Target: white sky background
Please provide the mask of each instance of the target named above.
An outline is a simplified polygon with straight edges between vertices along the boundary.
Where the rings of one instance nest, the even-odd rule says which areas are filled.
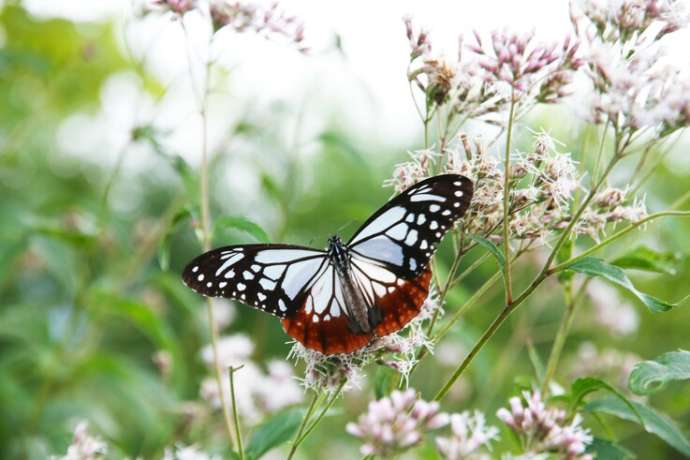
[[[212,143],[221,139],[228,120],[256,107],[266,107],[271,101],[280,100],[305,111],[301,139],[315,137],[324,125],[331,122],[336,114],[346,129],[373,144],[411,148],[420,144],[421,125],[411,100],[406,75],[409,51],[401,17],[409,13],[417,24],[430,28],[435,49],[454,55],[460,31],[469,39],[473,29],[483,33],[506,26],[517,31],[535,30],[537,38],[548,41],[559,40],[571,33],[567,0],[513,0],[339,1],[283,0],[280,4],[282,9],[301,18],[305,24],[308,43],[314,51],[306,58],[286,47],[243,36],[227,35],[222,39],[223,61],[235,70],[231,94],[214,96],[210,110],[210,138]],[[154,114],[156,120],[176,131],[173,140],[177,151],[185,152],[191,162],[197,161],[200,143],[198,124],[194,123],[195,101],[189,84],[184,38],[178,24],[160,19],[133,26],[127,35],[135,54],[140,55],[146,50],[149,70],[162,81],[172,83],[176,90]],[[145,119],[151,110],[142,98],[134,79],[119,75],[107,84],[102,96],[103,112],[98,117],[78,115],[67,122],[61,139],[68,150],[88,152],[97,145],[115,155],[128,133],[121,126],[134,116]],[[24,0],[27,7],[37,15],[66,17],[77,20],[91,20],[113,17],[122,23],[131,9],[131,0]],[[199,42],[192,49],[201,63],[204,41],[196,33],[194,17],[187,20],[192,39]],[[329,50],[336,32],[342,39],[345,59]],[[687,54],[682,47],[689,35],[676,37],[678,56],[687,61]]]

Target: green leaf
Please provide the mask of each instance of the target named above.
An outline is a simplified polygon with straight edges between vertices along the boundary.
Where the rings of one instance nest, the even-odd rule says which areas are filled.
[[[235,216],[222,216],[215,221],[214,228],[214,235],[218,230],[223,229],[230,228],[242,231],[249,234],[258,241],[262,243],[268,243],[270,240],[267,234],[259,225],[244,218]]]
[[[680,261],[678,254],[665,252],[658,252],[646,246],[639,246],[622,256],[614,260],[612,264],[622,268],[633,269],[673,275],[677,274],[677,266]]]
[[[630,280],[622,269],[614,265],[608,263],[601,259],[592,257],[585,257],[576,261],[566,268],[573,271],[586,274],[592,276],[600,276],[626,289],[633,294],[639,299],[653,312],[663,312],[668,311],[678,305],[670,303],[641,292],[636,289]]]
[[[611,393],[622,403],[637,417],[637,421],[642,423],[642,418],[630,401],[616,389],[601,379],[590,377],[586,377],[582,378],[578,378],[571,386],[571,411],[574,412],[586,396],[596,391],[603,390]]]
[[[646,432],[654,434],[687,457],[690,457],[690,443],[681,430],[666,416],[638,402],[630,401],[642,418],[642,425]],[[586,411],[604,413],[626,420],[639,423],[638,417],[628,406],[618,399],[614,398],[606,398],[589,402],[585,407]]]
[[[690,351],[681,350],[674,352],[670,352],[663,354],[655,359],[641,362],[635,365],[629,377],[628,385],[631,391],[639,395],[646,395],[654,393],[662,389],[669,381],[676,380],[685,380],[690,379]]]
[[[255,430],[245,451],[246,455],[249,460],[257,460],[270,450],[291,439],[298,429],[305,411],[299,408],[295,408],[277,413]]]
[[[594,437],[592,443],[587,446],[586,452],[593,454],[597,460],[623,460],[634,459],[636,456],[632,452],[613,442],[605,439]]]
[[[478,244],[486,249],[495,257],[503,271],[505,264],[505,260],[503,252],[492,242],[484,238],[480,237],[476,235],[471,235],[470,238]]]

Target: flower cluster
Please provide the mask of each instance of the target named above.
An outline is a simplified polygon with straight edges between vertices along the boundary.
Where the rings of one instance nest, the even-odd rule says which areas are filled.
[[[218,342],[219,363],[222,369],[242,367],[235,372],[235,389],[238,412],[251,423],[258,422],[263,415],[277,411],[290,405],[300,403],[303,398],[303,392],[293,374],[292,367],[283,361],[277,360],[268,362],[266,371],[262,370],[257,364],[251,361],[250,357],[254,350],[254,344],[247,336],[240,334],[222,337]],[[200,393],[203,399],[208,401],[216,408],[221,407],[221,400],[216,379],[212,377],[206,377],[202,382]],[[202,358],[209,368],[213,371],[213,348],[209,345],[202,350]],[[226,371],[223,381],[225,401],[230,401],[230,390],[229,377]],[[274,388],[282,388],[277,393]]]
[[[609,123],[613,126],[631,133],[646,128],[652,128],[660,139],[690,124],[690,101],[687,69],[677,68],[668,62],[667,56],[659,45],[659,40],[667,34],[673,32],[686,25],[690,16],[682,10],[681,1],[640,0],[626,0],[602,6],[595,2],[587,1],[580,5],[574,4],[571,15],[576,31],[588,49],[585,68],[590,84],[584,100],[588,100],[586,117],[594,123]]]
[[[73,436],[73,440],[69,446],[65,455],[61,457],[55,457],[59,460],[96,460],[105,458],[107,451],[107,447],[106,443],[96,436],[92,435],[89,431],[87,423],[82,421],[76,425]]]
[[[223,0],[215,0],[210,3],[209,10],[214,29],[219,30],[226,27],[236,32],[251,31],[268,39],[273,38],[281,38],[295,44],[303,52],[308,49],[303,46],[304,36],[304,25],[297,17],[289,15],[278,8],[278,3],[273,3],[268,6],[253,3]]]
[[[538,391],[531,392],[525,391],[522,398],[514,397],[509,400],[510,409],[502,408],[498,410],[497,416],[519,436],[523,439],[527,452],[542,453],[548,452],[560,454],[559,458],[570,460],[592,460],[592,456],[584,453],[588,444],[592,443],[592,437],[587,429],[581,426],[582,419],[578,413],[568,424],[565,411],[559,409],[545,406]]]
[[[304,42],[304,23],[295,16],[290,15],[280,9],[277,1],[267,5],[262,3],[246,1],[220,0],[210,0],[206,2],[201,2],[197,0],[152,0],[147,10],[169,13],[176,17],[180,17],[191,11],[199,11],[205,18],[209,19],[214,32],[224,29],[231,30],[238,33],[252,32],[267,39],[284,40],[295,45],[299,51],[304,52],[309,51]]]
[[[656,38],[660,38],[685,26],[690,18],[687,11],[687,5],[679,0],[634,0],[605,2],[594,0],[580,0],[571,3],[571,17],[578,19],[584,17],[588,19],[596,34],[602,39],[608,41],[627,41],[639,39],[650,27],[655,26],[654,34]],[[575,21],[576,26],[581,25],[582,21]]]
[[[180,445],[176,445],[175,447],[166,449],[164,453],[163,460],[219,460],[222,458],[217,455],[211,455],[205,452],[193,445],[188,446]]]
[[[552,235],[566,227],[571,219],[576,192],[584,189],[583,178],[570,154],[557,151],[555,140],[543,133],[536,135],[533,151],[526,153],[514,153],[511,163],[510,200],[510,238],[521,243],[521,249],[530,248],[548,243]],[[441,154],[429,150],[413,151],[411,161],[397,165],[392,178],[385,183],[401,191],[433,174],[432,172],[463,174],[473,180],[475,187],[471,208],[463,219],[462,230],[469,235],[478,235],[498,242],[503,237],[500,233],[503,217],[504,174],[501,162],[479,142],[472,142],[462,133],[458,143],[452,144]],[[591,206],[583,212],[573,230],[575,234],[586,234],[596,240],[604,233],[608,224],[615,224],[622,221],[638,222],[647,215],[644,205],[627,191],[614,188],[609,188],[597,194]]]
[[[503,31],[496,31],[491,34],[490,43],[485,44],[478,33],[474,33],[474,42],[464,47],[464,38],[460,37],[457,58],[452,61],[432,53],[432,45],[428,32],[415,29],[410,18],[405,18],[406,34],[410,44],[410,64],[407,78],[426,95],[427,112],[443,104],[449,104],[449,118],[459,115],[465,118],[482,118],[493,123],[502,123],[501,119],[491,118],[492,114],[502,111],[510,101],[510,95],[525,102],[553,103],[568,95],[574,72],[583,64],[577,53],[578,43],[567,37],[559,46],[536,43],[532,35],[519,35]]]
[[[444,460],[457,460],[475,458],[481,458],[476,455],[481,447],[490,447],[490,442],[498,437],[498,429],[493,426],[487,426],[484,414],[476,410],[471,413],[467,411],[460,413],[450,415],[451,436],[447,437],[437,437],[435,441],[438,450]]]
[[[628,377],[634,366],[642,360],[639,356],[633,353],[625,352],[612,348],[598,349],[592,342],[583,342],[568,364],[568,374],[573,378],[588,376],[597,376],[616,383],[622,388],[627,388],[627,383]]]
[[[417,362],[417,354],[421,348],[431,349],[432,345],[424,326],[434,315],[439,315],[443,312],[436,288],[432,285],[430,292],[421,309],[419,314],[398,332],[379,338],[363,348],[354,352],[345,354],[325,355],[317,351],[306,348],[299,343],[295,341],[290,353],[291,358],[305,363],[305,374],[302,382],[305,387],[319,391],[335,392],[342,386],[346,389],[359,387],[363,368],[374,362],[387,366],[397,371],[405,381]]]
[[[183,15],[188,12],[198,8],[197,0],[152,0],[150,5],[151,9],[166,12],[170,12],[176,15]]]
[[[617,290],[608,284],[596,279],[592,279],[587,286],[587,293],[590,297],[595,314],[594,318],[598,324],[614,334],[622,336],[632,334],[637,331],[640,321],[637,311],[632,304],[623,300]]]
[[[369,403],[368,412],[360,416],[357,423],[348,423],[346,428],[347,432],[359,438],[365,443],[360,448],[362,455],[377,455],[385,457],[399,453],[420,443],[425,432],[446,426],[450,416],[439,411],[439,404],[418,399],[413,389],[409,389],[403,392],[399,391],[392,392],[390,396]]]

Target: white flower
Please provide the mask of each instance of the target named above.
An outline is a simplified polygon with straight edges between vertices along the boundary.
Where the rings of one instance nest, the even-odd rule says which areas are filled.
[[[254,345],[250,338],[243,334],[235,334],[219,338],[217,345],[218,347],[218,358],[221,368],[237,367],[249,361],[250,357],[254,350]],[[210,343],[202,349],[201,354],[203,361],[209,366],[214,365],[213,347]]]
[[[617,335],[628,335],[637,331],[640,322],[638,313],[632,304],[623,300],[616,289],[604,282],[597,279],[592,279],[587,286],[587,292],[592,300],[592,304],[595,310],[595,318],[598,323],[610,331]]]
[[[427,402],[417,398],[414,389],[409,389],[403,392],[395,391],[388,397],[369,403],[368,412],[360,416],[357,423],[348,423],[346,427],[347,432],[365,441],[360,450],[363,455],[374,455],[387,456],[402,452],[421,442],[424,432],[445,426],[448,422],[448,415],[439,411],[439,404],[435,402]]]
[[[254,345],[249,337],[241,334],[222,337],[218,343],[219,359],[222,372],[223,395],[227,404],[231,401],[229,373],[229,367],[234,368],[235,396],[238,412],[251,423],[257,422],[267,413],[271,413],[293,404],[301,402],[303,397],[303,392],[298,382],[293,375],[292,367],[283,361],[270,361],[267,366],[269,372],[264,372],[258,365],[250,360]],[[201,397],[216,408],[221,408],[221,400],[216,378],[208,377],[202,381],[200,391]],[[212,345],[207,345],[202,351],[202,357],[210,370],[214,370],[213,352]],[[280,391],[275,390],[280,387]]]
[[[165,449],[163,460],[221,460],[220,455],[211,455],[201,450],[194,445],[186,446],[179,444],[172,448]]]
[[[54,457],[58,460],[96,460],[104,458],[107,451],[107,446],[105,442],[97,436],[93,436],[89,431],[87,422],[82,421],[77,424],[75,428],[72,442],[69,446],[65,455],[61,457]]]
[[[478,411],[471,413],[467,411],[450,415],[450,421],[452,433],[451,437],[436,437],[436,445],[443,458],[447,460],[458,460],[465,459],[478,450],[481,446],[489,447],[492,440],[497,439],[498,435],[498,428],[491,426],[487,426],[484,414]]]
[[[635,354],[624,352],[611,348],[606,348],[599,350],[592,342],[583,342],[579,347],[576,353],[570,361],[569,368],[569,373],[573,378],[591,375],[603,377],[616,382],[622,388],[626,388],[628,377],[633,368],[642,359]]]

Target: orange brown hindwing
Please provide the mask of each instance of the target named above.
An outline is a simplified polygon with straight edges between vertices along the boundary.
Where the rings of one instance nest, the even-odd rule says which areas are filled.
[[[376,326],[374,330],[377,336],[381,337],[390,334],[399,330],[418,315],[428,295],[431,276],[431,272],[428,267],[416,278],[405,281],[402,285],[398,286],[394,291],[384,296],[377,301],[376,306],[380,309],[382,321]]]
[[[381,337],[399,330],[420,313],[422,306],[427,297],[432,272],[428,268],[416,278],[406,281],[391,293],[384,296],[377,301],[376,305],[381,311],[381,321],[374,329],[373,334],[354,334],[349,327],[349,320],[345,315],[327,321],[313,322],[312,315],[307,313],[304,307],[300,308],[295,314],[282,320],[283,328],[288,334],[306,347],[320,352],[324,354],[350,353],[364,347],[376,336]]]
[[[339,353],[349,353],[357,350],[367,345],[372,338],[372,334],[355,334],[350,330],[348,317],[344,315],[325,321],[313,322],[313,315],[307,312],[303,305],[296,313],[281,320],[285,332],[306,347],[328,355]]]

